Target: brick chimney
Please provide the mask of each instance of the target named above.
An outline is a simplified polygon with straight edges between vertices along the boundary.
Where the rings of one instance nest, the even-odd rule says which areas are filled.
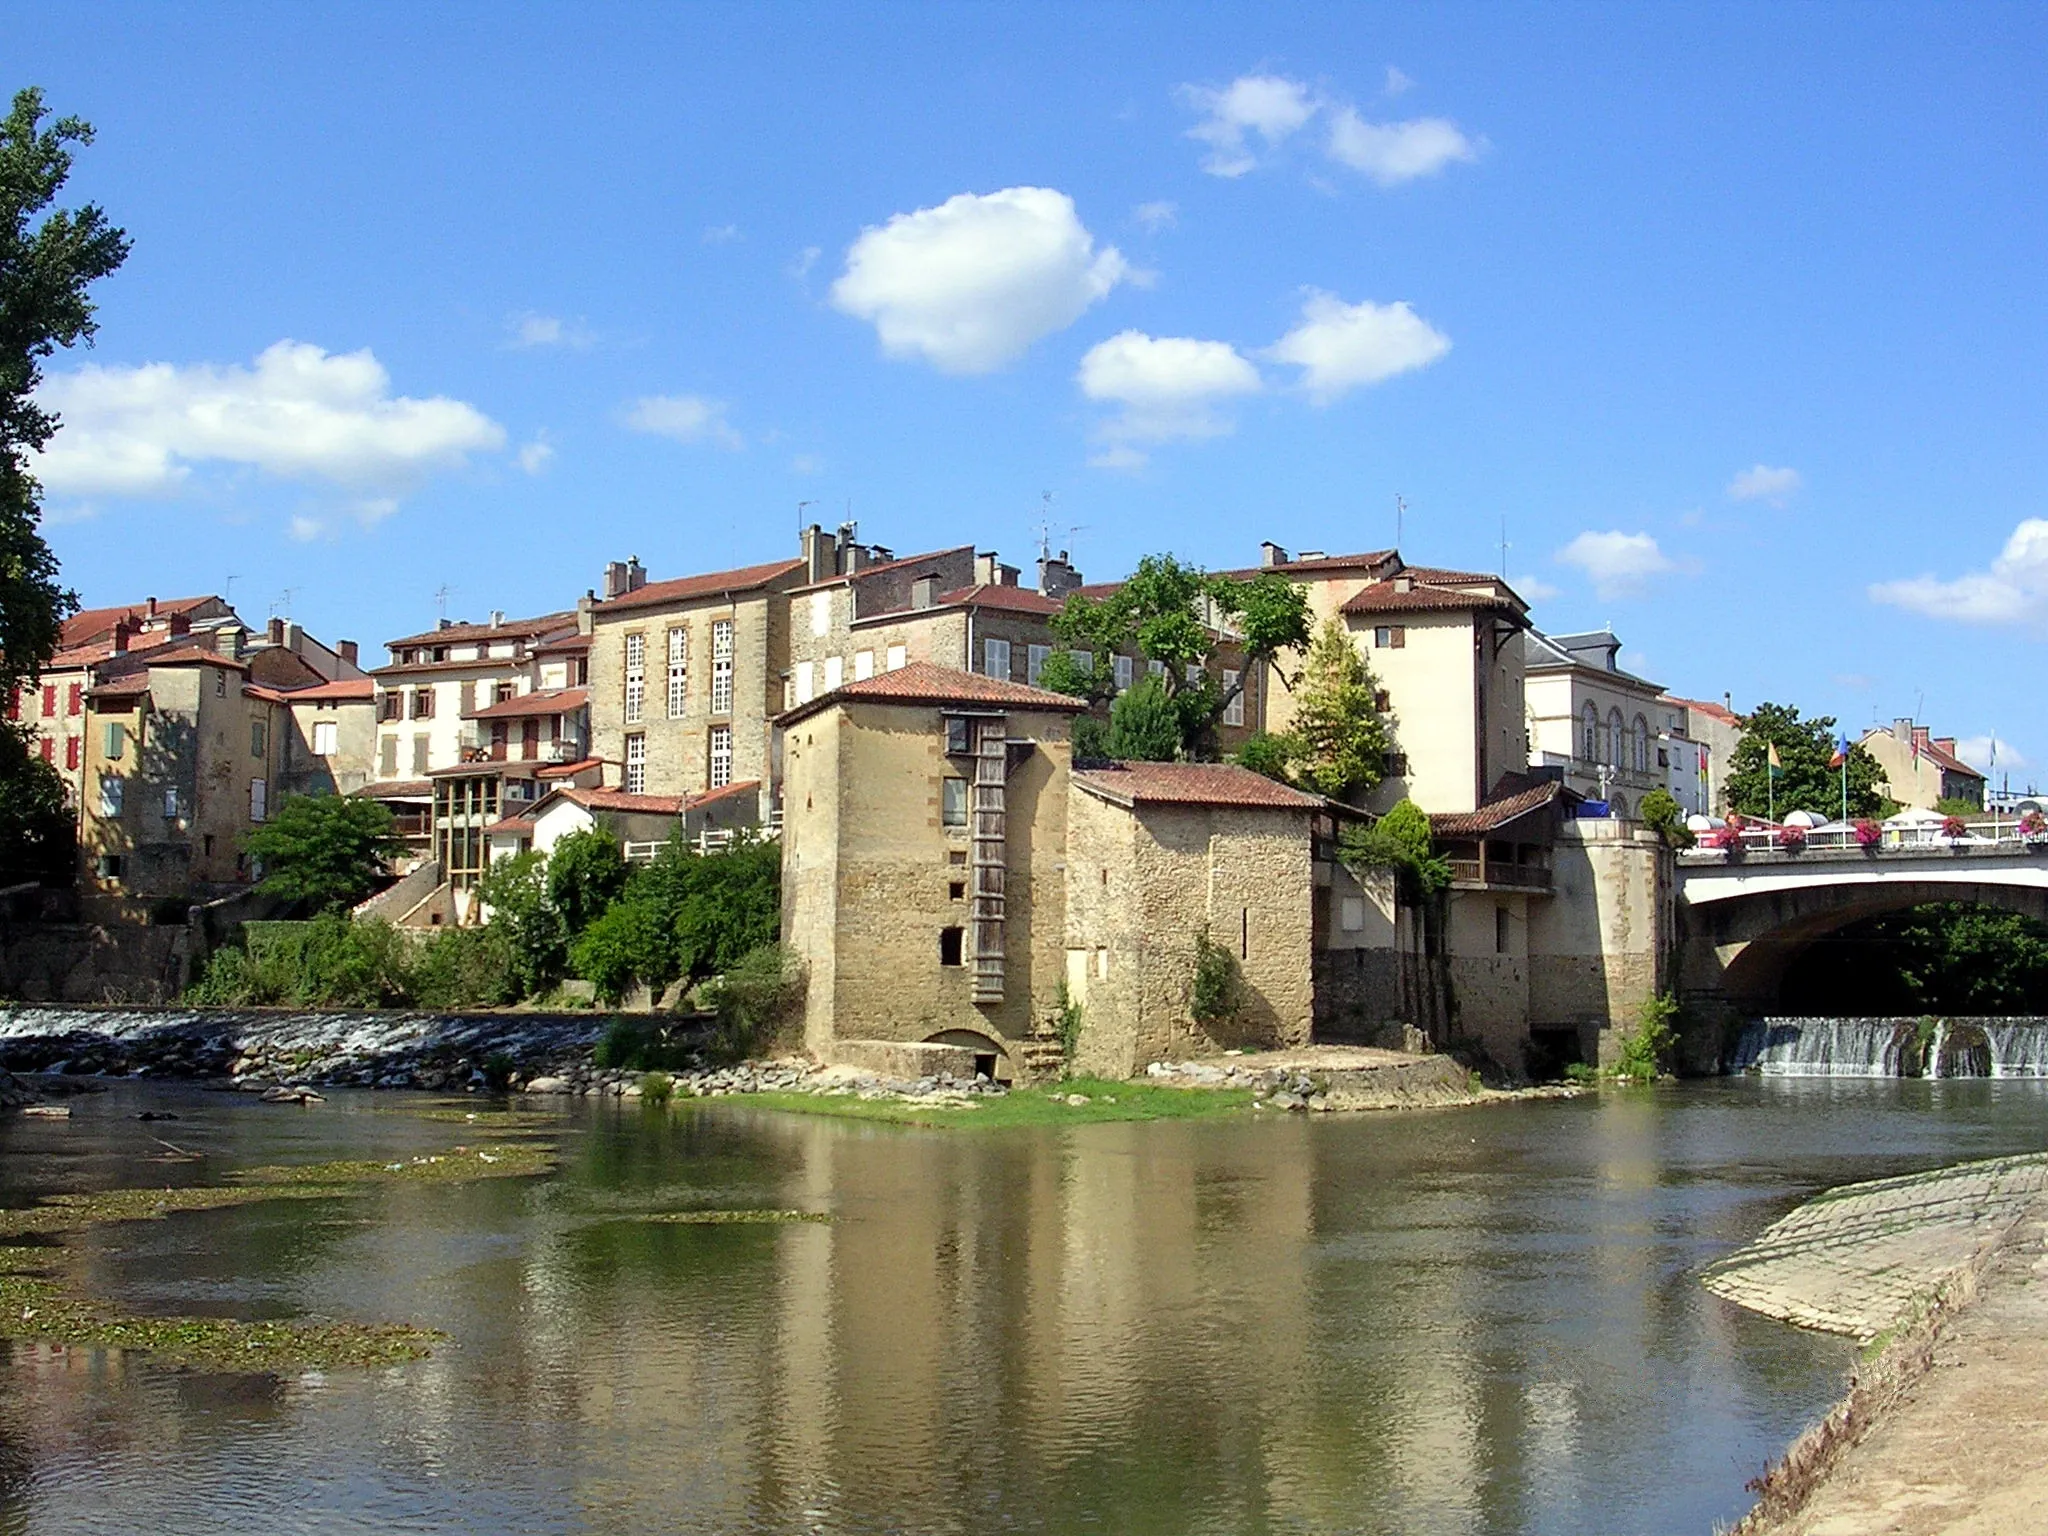
[[[1042,596],[1061,598],[1083,584],[1081,574],[1070,564],[1068,552],[1063,550],[1058,557],[1042,557],[1038,562],[1038,590]]]
[[[1261,567],[1270,568],[1287,564],[1290,558],[1286,549],[1269,540],[1261,542]]]
[[[337,642],[336,649],[338,656],[347,666],[359,669],[359,646],[355,640],[343,639]]]
[[[146,618],[153,621],[158,616],[159,603],[157,597],[151,596],[146,599]]]
[[[126,654],[130,641],[134,631],[126,617],[116,622],[111,633],[111,649],[114,654]]]
[[[173,638],[188,636],[192,630],[189,614],[181,612],[169,616],[167,627],[168,633]]]
[[[273,616],[268,620],[266,628],[266,640],[269,645],[275,647],[280,647],[284,644],[285,632],[285,621],[281,618]]]
[[[1914,725],[1911,729],[1911,737],[1913,745],[1923,750],[1927,749],[1931,744],[1930,739],[1930,728],[1924,726]]]

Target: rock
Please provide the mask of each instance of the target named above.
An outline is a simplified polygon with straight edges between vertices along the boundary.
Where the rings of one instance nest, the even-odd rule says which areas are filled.
[[[72,1115],[69,1106],[58,1106],[34,1104],[25,1107],[20,1111],[24,1117],[50,1119],[68,1119]]]
[[[1092,1101],[1088,1095],[1077,1093],[1071,1093],[1065,1096],[1065,1102],[1071,1107],[1080,1107],[1088,1104]]]
[[[261,1096],[261,1103],[288,1103],[305,1105],[325,1102],[323,1097],[309,1088],[294,1086],[281,1086],[268,1089]]]
[[[1307,1101],[1301,1096],[1292,1092],[1282,1092],[1273,1095],[1269,1101],[1272,1107],[1290,1110],[1305,1110]]]
[[[552,1076],[542,1076],[533,1078],[527,1082],[524,1092],[537,1095],[552,1095],[567,1094],[573,1091],[573,1085],[565,1078]]]

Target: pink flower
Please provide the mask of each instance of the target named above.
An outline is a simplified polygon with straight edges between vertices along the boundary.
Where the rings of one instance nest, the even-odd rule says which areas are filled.
[[[1792,850],[1802,849],[1807,840],[1807,833],[1804,827],[1787,825],[1779,828],[1776,834],[1776,840],[1779,846]]]
[[[1882,828],[1875,822],[1866,818],[1857,820],[1854,824],[1854,836],[1859,846],[1868,847],[1877,845],[1882,840]]]

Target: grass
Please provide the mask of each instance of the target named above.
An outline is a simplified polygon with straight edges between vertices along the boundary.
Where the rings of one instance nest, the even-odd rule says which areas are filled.
[[[1208,1118],[1247,1111],[1255,1096],[1253,1091],[1163,1087],[1148,1083],[1076,1078],[1056,1085],[1015,1089],[1002,1096],[976,1096],[963,1102],[937,1103],[890,1098],[862,1099],[854,1095],[765,1092],[734,1096],[714,1102],[923,1127],[997,1129],[1025,1126],[1063,1126],[1088,1123]],[[1083,1096],[1087,1103],[1069,1104],[1069,1095]]]
[[[547,1173],[556,1165],[553,1148],[531,1144],[452,1148],[389,1162],[359,1160],[256,1168],[232,1174],[226,1186],[120,1190],[53,1196],[27,1208],[0,1210],[0,1336],[86,1347],[145,1350],[166,1363],[214,1370],[269,1371],[389,1364],[425,1356],[442,1334],[401,1324],[369,1324],[306,1319],[256,1321],[130,1314],[82,1292],[52,1266],[62,1255],[52,1240],[100,1227],[272,1200],[336,1198],[397,1184],[446,1184]]]

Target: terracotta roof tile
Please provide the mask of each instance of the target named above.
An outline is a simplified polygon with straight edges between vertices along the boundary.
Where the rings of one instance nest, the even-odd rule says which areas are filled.
[[[386,647],[419,646],[465,643],[480,639],[530,639],[567,627],[575,627],[576,615],[572,609],[523,619],[509,619],[498,625],[459,623],[386,641]]]
[[[1062,600],[1045,596],[1032,589],[1015,586],[980,584],[943,594],[938,600],[938,606],[970,606],[989,609],[1051,616],[1061,613],[1066,605]]]
[[[1487,578],[1478,578],[1496,587],[1493,591],[1477,592],[1419,581],[1404,592],[1393,579],[1378,580],[1367,584],[1342,605],[1341,611],[1348,614],[1365,614],[1415,612],[1458,612],[1496,610],[1520,611],[1521,605],[1504,586]]]
[[[626,612],[734,592],[756,590],[803,568],[800,558],[650,583],[618,597],[600,601],[595,606],[595,612],[601,618]]]
[[[1126,762],[1074,771],[1075,784],[1124,805],[1176,805],[1308,811],[1324,809],[1327,802],[1234,764]]]
[[[536,777],[544,779],[572,777],[578,773],[603,766],[603,760],[595,757],[589,757],[571,763],[547,765],[538,770]]]
[[[1485,801],[1472,812],[1430,813],[1431,832],[1437,837],[1458,838],[1482,836],[1568,795],[1575,799],[1581,799],[1559,782],[1532,780],[1527,774],[1509,773],[1503,775]]]
[[[1282,565],[1247,567],[1220,573],[1238,577],[1251,577],[1266,573],[1315,575],[1338,574],[1354,571],[1372,572],[1390,566],[1399,559],[1396,550],[1386,549],[1339,555],[1323,555],[1307,559],[1292,559]]]
[[[61,644],[75,647],[106,635],[124,618],[138,625],[146,621],[149,615],[146,602],[81,610],[64,621],[60,633]],[[216,599],[210,595],[157,601],[156,616],[160,619],[172,614],[186,613]]]
[[[1070,695],[919,661],[845,686],[798,706],[779,717],[778,724],[793,723],[837,702],[854,702],[1011,707],[1079,713],[1087,708],[1085,702]]]
[[[588,702],[588,692],[584,689],[537,691],[518,695],[482,708],[464,712],[463,719],[492,720],[539,717],[568,713],[583,708]]]
[[[375,685],[368,677],[360,679],[344,679],[306,686],[302,688],[279,690],[286,695],[287,701],[292,703],[323,702],[369,701],[374,697]]]
[[[758,794],[761,786],[759,781],[752,780],[737,782],[687,798],[687,808],[694,809],[748,794]]]
[[[687,797],[628,793],[622,790],[591,788],[564,787],[551,792],[590,809],[614,811],[631,814],[678,815],[684,810]]]
[[[1682,706],[1690,713],[1695,712],[1725,725],[1739,727],[1742,721],[1736,713],[1720,704],[1667,694],[1660,699]]]
[[[872,576],[890,572],[896,572],[907,566],[939,560],[949,556],[967,555],[971,558],[974,553],[974,546],[970,544],[893,558],[848,574],[831,576],[792,590],[801,591],[817,590],[848,582],[863,582]]]
[[[534,829],[534,821],[529,817],[506,817],[483,828],[486,834],[530,834]]]
[[[373,783],[351,792],[351,797],[380,800],[425,798],[431,795],[433,788],[432,781],[427,779],[388,781]]]

